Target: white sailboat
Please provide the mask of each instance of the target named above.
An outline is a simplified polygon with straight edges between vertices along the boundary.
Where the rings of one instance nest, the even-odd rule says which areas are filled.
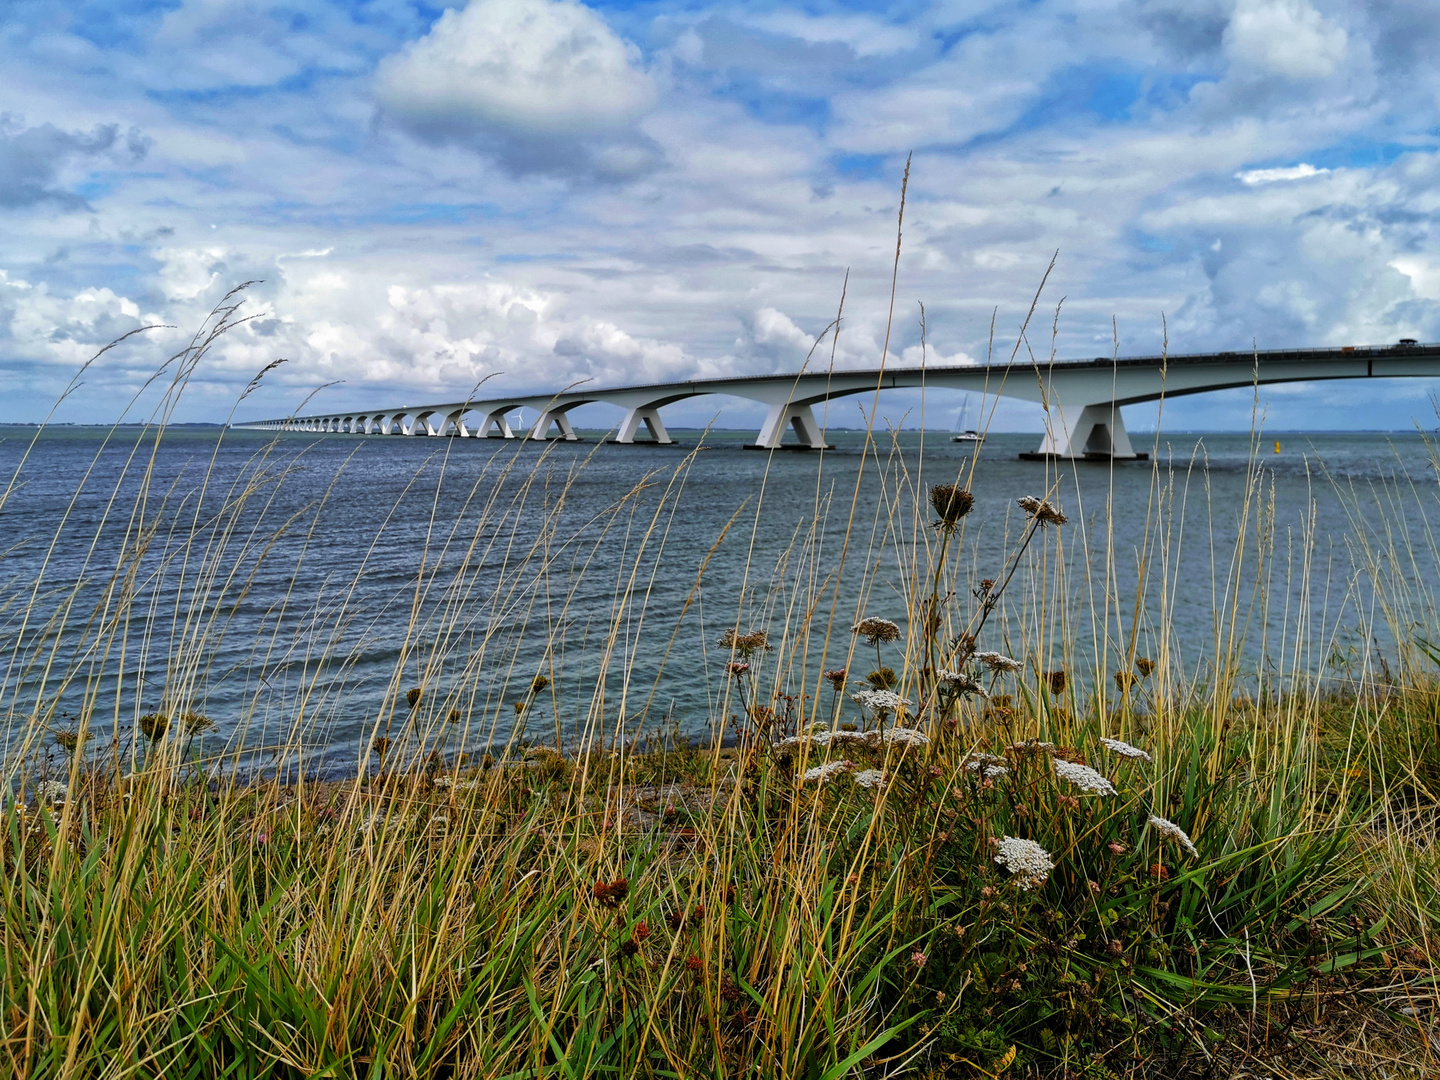
[[[973,423],[967,426],[967,416],[970,410],[971,402],[971,395],[966,392],[964,401],[957,417],[955,433],[951,437],[951,442],[962,443],[973,443],[978,444],[983,442],[983,435],[974,428]]]

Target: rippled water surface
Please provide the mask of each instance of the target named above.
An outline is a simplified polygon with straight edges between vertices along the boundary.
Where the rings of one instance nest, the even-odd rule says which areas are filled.
[[[693,455],[697,432],[676,432],[682,447],[504,443],[496,440],[291,435],[176,427],[158,442],[134,429],[52,428],[0,428],[0,476],[16,478],[1,512],[0,611],[7,643],[3,709],[14,733],[40,700],[73,709],[90,692],[102,722],[185,702],[254,746],[303,735],[321,765],[345,767],[379,722],[406,714],[405,689],[424,686],[422,708],[455,714],[471,740],[507,736],[518,722],[534,735],[629,730],[670,720],[684,733],[702,733],[724,721],[727,653],[714,645],[725,626],[765,627],[782,647],[756,664],[789,664],[786,688],[815,691],[822,668],[845,665],[856,613],[883,615],[909,627],[911,566],[934,555],[937,536],[916,513],[916,491],[961,476],[977,501],[947,564],[957,572],[946,613],[960,627],[974,612],[969,590],[1004,572],[1024,525],[1015,498],[1049,494],[1072,520],[1031,546],[981,645],[1021,654],[1032,667],[1120,662],[1127,650],[1168,653],[1177,670],[1202,677],[1232,622],[1245,630],[1241,651],[1257,672],[1375,663],[1400,635],[1428,633],[1437,562],[1428,523],[1436,505],[1436,475],[1420,435],[1281,435],[1280,453],[1243,435],[1141,437],[1158,462],[1056,467],[1017,459],[1037,437],[992,435],[977,452],[942,435],[886,434],[868,457],[863,433],[831,432],[836,448],[823,454],[746,451],[746,433],[713,432]],[[555,680],[518,721],[514,706],[537,671]],[[800,639],[809,651],[803,670],[787,658]],[[1248,538],[1237,570],[1235,538],[1244,522]]]

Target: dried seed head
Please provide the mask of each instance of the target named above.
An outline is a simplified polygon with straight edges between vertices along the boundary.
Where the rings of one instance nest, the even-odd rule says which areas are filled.
[[[418,686],[407,691],[406,696],[406,700],[410,708],[414,709],[419,705],[422,695],[422,691]]]
[[[1061,668],[1044,673],[1044,679],[1053,695],[1059,695],[1064,693],[1067,687],[1068,679],[1067,672]]]
[[[1154,671],[1156,666],[1154,661],[1148,658],[1142,657],[1136,659],[1135,663],[1135,667],[1141,678],[1149,677]]]
[[[843,690],[845,686],[847,674],[847,668],[840,668],[824,671],[823,676],[837,693]]]
[[[1065,524],[1068,519],[1062,512],[1046,501],[1027,495],[1017,500],[1019,506],[1036,521],[1037,525],[1042,527],[1051,524],[1059,526]]]
[[[930,502],[939,518],[938,525],[945,528],[953,529],[965,515],[971,511],[974,503],[974,498],[971,492],[954,484],[946,483],[933,486],[930,491]]]
[[[877,617],[867,617],[852,627],[852,633],[858,636],[864,637],[869,645],[876,646],[881,643],[897,641],[901,635],[900,627],[893,621]]]
[[[169,717],[162,713],[151,713],[140,716],[137,721],[137,725],[146,738],[152,741],[156,741],[164,737],[169,725]]]
[[[717,647],[733,651],[742,659],[748,660],[756,651],[769,651],[774,647],[769,644],[767,631],[759,630],[744,634],[739,633],[738,629],[732,628],[726,630],[717,643]]]

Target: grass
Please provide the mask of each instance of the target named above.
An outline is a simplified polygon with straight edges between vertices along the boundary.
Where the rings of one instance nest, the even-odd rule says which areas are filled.
[[[1092,507],[1058,481],[1000,516],[1008,537],[998,564],[980,567],[966,499],[974,475],[940,475],[875,431],[849,503],[817,481],[813,506],[773,566],[752,554],[733,597],[707,596],[705,561],[677,609],[651,603],[657,567],[698,449],[578,522],[570,507],[584,468],[547,468],[532,455],[494,454],[460,494],[461,513],[430,516],[406,591],[384,614],[399,645],[388,685],[356,688],[346,675],[370,638],[355,633],[354,581],[307,576],[339,477],[299,516],[271,517],[305,459],[268,442],[234,476],[213,468],[193,486],[157,479],[167,413],[235,307],[171,363],[157,426],[130,451],[129,485],[115,484],[84,574],[57,580],[47,557],[0,599],[11,645],[3,701],[9,735],[0,904],[0,1070],[14,1076],[193,1077],[971,1076],[1432,1075],[1440,866],[1434,843],[1440,764],[1433,537],[1404,532],[1404,498],[1433,511],[1434,490],[1397,484],[1366,492],[1331,479],[1355,526],[1345,569],[1316,565],[1314,533],[1283,534],[1263,470],[1252,467],[1232,544],[1211,547],[1211,581],[1186,580],[1180,548],[1206,470],[1154,467],[1146,534],[1117,544],[1110,506]],[[295,662],[278,692],[249,694],[217,747],[202,706],[219,666],[245,604],[276,559],[290,589],[246,623],[257,673],[285,655]],[[637,655],[693,669],[735,745],[713,750],[636,734],[661,714]],[[359,693],[369,724],[348,775],[317,778],[305,756]],[[1213,598],[1210,642],[1177,642],[1169,614],[1198,587]],[[444,490],[449,441],[373,535]],[[603,585],[610,616],[574,641],[564,616]],[[765,520],[759,502],[714,540],[755,546]],[[1340,654],[1341,631],[1389,641],[1385,663]],[[859,517],[861,486],[879,493],[873,521]],[[1343,611],[1324,606],[1340,580]]]

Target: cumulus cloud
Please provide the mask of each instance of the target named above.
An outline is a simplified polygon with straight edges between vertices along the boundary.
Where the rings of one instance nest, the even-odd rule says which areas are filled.
[[[82,209],[88,206],[86,200],[60,183],[62,171],[71,161],[96,158],[135,162],[145,157],[150,141],[133,128],[122,138],[118,124],[100,125],[88,132],[62,130],[49,123],[27,128],[20,119],[0,113],[0,207],[15,208],[48,203],[71,209]]]
[[[1346,30],[1330,22],[1305,0],[1239,0],[1225,34],[1225,44],[1232,58],[1259,70],[1297,79],[1312,79],[1326,77],[1333,73],[1346,56],[1348,37]]]
[[[426,141],[459,143],[491,156],[509,171],[628,179],[655,165],[658,149],[635,125],[655,102],[655,84],[641,68],[639,50],[618,38],[598,14],[573,0],[473,0],[464,10],[448,10],[425,36],[383,61],[376,76],[376,95],[385,115],[405,130]]]

